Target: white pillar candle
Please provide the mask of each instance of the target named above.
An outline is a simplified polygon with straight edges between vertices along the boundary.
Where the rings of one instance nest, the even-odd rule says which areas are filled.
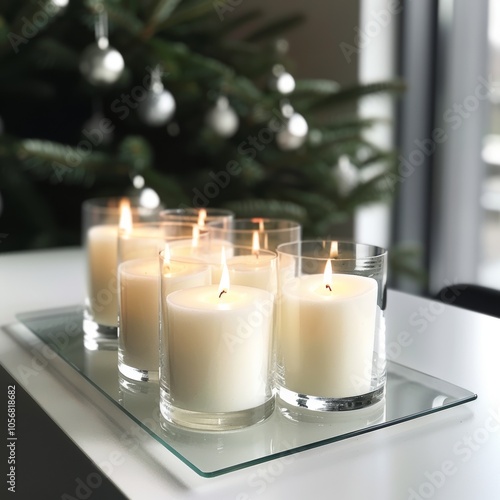
[[[129,200],[125,198],[120,201],[119,212],[120,216],[118,225],[112,224],[93,225],[87,233],[88,284],[89,304],[93,320],[98,324],[116,328],[118,320],[117,248],[118,244],[118,232],[120,227],[130,229],[132,225],[132,214]]]
[[[124,364],[140,370],[159,371],[159,285],[160,271],[157,259],[137,259],[124,262],[119,266],[120,292],[120,321],[119,342],[121,359]],[[208,270],[191,274],[192,266],[188,266],[181,263],[171,262],[169,271],[163,274],[164,288],[167,283],[168,292],[190,286],[200,286],[209,282],[209,274]]]
[[[227,264],[229,270],[231,284],[254,287],[276,293],[277,283],[276,258],[272,255],[262,254],[258,255],[243,255],[234,257],[228,260]]]
[[[377,301],[377,283],[374,279],[361,276],[334,274],[330,290],[325,284],[323,275],[312,275],[295,278],[283,285],[281,289],[280,318],[280,331],[278,341],[279,357],[283,370],[284,383],[286,388],[297,393],[313,396],[341,398],[363,394],[370,391],[372,360],[374,344]]]
[[[120,357],[122,362],[126,365],[140,370],[153,371],[158,371],[159,361],[158,347],[159,343],[159,306],[158,302],[159,276],[159,269],[157,259],[138,259],[123,262],[118,268],[120,288],[120,322],[119,335]]]
[[[254,408],[264,404],[268,398],[268,382],[271,354],[271,338],[273,319],[273,295],[263,290],[249,287],[233,286],[219,297],[219,286],[212,285],[174,292],[167,297],[168,317],[168,381],[171,404],[181,409],[199,412],[233,412]]]
[[[118,227],[115,225],[98,225],[90,228],[87,235],[88,277],[89,281],[88,285],[90,306],[94,321],[100,324],[108,326],[117,326],[118,307],[117,292],[117,279],[116,275],[117,263],[117,247]]]

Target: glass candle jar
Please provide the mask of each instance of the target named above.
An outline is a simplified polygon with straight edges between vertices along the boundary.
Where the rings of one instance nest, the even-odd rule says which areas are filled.
[[[323,241],[303,241],[280,245],[278,249],[278,269],[279,283],[276,390],[280,407],[288,415],[293,407],[319,411],[349,410],[365,407],[381,400],[384,396],[386,377],[385,328],[384,314],[386,297],[387,251],[378,247],[348,242]]]
[[[251,219],[236,219],[228,221],[218,221],[212,222],[207,225],[211,240],[223,240],[228,241],[237,246],[253,247],[256,239],[258,243],[259,249],[276,250],[277,246],[281,244],[300,240],[301,236],[301,225],[294,221],[278,219],[253,218]]]
[[[219,284],[212,284],[212,272],[204,276],[207,281],[206,285],[174,290],[178,278],[168,265],[162,274],[161,285],[160,411],[166,421],[191,429],[221,431],[245,427],[261,421],[270,416],[274,408],[272,389],[272,359],[274,312],[274,294],[257,286],[246,286],[230,283],[230,273],[227,265],[223,265]],[[271,275],[275,255],[266,261],[263,255],[261,267],[255,268],[255,256],[246,254],[243,261],[233,262],[231,275],[234,280],[256,279],[243,275],[248,271],[261,277],[260,285],[268,287],[273,281]],[[190,273],[185,279],[191,282],[202,279],[201,270],[198,274]],[[166,266],[165,255],[160,254],[160,266]]]
[[[138,224],[128,229],[120,229],[118,241],[119,315],[118,352],[118,367],[121,374],[133,380],[143,381],[158,380],[159,364],[159,293],[160,269],[158,263],[158,256],[160,251],[171,245],[181,244],[191,248],[196,248],[207,234],[195,224],[158,222],[152,223]]]
[[[234,213],[231,211],[226,209],[212,208],[179,208],[175,209],[165,209],[160,214],[160,219],[164,221],[194,223],[202,227],[209,223],[218,221],[223,222],[231,221],[234,217]]]
[[[152,208],[141,206],[139,199],[131,198],[99,198],[86,200],[82,206],[82,217],[83,239],[86,257],[87,290],[85,304],[85,313],[83,326],[85,335],[101,341],[116,339],[117,335],[118,303],[117,274],[117,248],[118,232],[120,217],[130,223],[144,222],[157,220],[162,207]]]

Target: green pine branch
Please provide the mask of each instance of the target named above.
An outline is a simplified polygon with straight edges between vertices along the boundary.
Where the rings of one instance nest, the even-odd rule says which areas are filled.
[[[364,96],[380,93],[389,93],[400,94],[406,89],[406,85],[402,81],[397,80],[393,81],[383,82],[353,86],[339,89],[338,92],[332,94],[326,97],[319,98],[309,106],[308,112],[312,112],[328,109],[329,107],[350,102],[355,101]]]

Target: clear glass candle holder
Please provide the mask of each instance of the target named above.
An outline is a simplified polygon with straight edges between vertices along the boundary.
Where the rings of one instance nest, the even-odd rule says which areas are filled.
[[[216,208],[178,208],[174,209],[165,209],[160,214],[160,219],[164,221],[194,223],[198,224],[202,227],[209,223],[218,221],[225,222],[229,222],[234,218],[234,214],[231,210]]]
[[[120,204],[130,204],[130,216],[133,223],[157,220],[162,207],[152,209],[142,206],[139,199],[121,198],[116,197],[91,199],[85,201],[82,206],[82,220],[83,240],[86,256],[86,263],[87,287],[83,328],[86,336],[100,343],[116,341],[117,333],[118,307],[117,269],[117,251],[118,227],[121,213]]]
[[[167,246],[180,244],[188,249],[195,249],[207,235],[196,224],[161,222],[134,225],[131,229],[119,229],[118,248],[119,314],[118,349],[118,368],[121,374],[133,380],[140,381],[158,380],[159,366],[159,292],[160,270],[158,264],[158,254]]]
[[[233,259],[244,258],[234,263],[228,273],[234,281],[254,280],[253,286],[244,286],[231,283],[224,286],[222,276],[219,284],[213,284],[213,267],[206,261],[190,260],[193,266],[204,264],[205,268],[197,273],[191,272],[184,277],[182,265],[179,269],[166,262],[164,254],[160,254],[160,264],[163,268],[161,283],[160,394],[160,408],[163,418],[172,424],[196,430],[221,431],[242,428],[259,422],[270,416],[274,408],[272,388],[272,356],[275,294],[265,289],[276,279],[269,274],[273,272],[276,256],[261,256],[261,266],[255,267],[255,256],[251,254],[231,255]],[[254,274],[261,277],[256,283]]]
[[[258,218],[252,218],[250,219],[236,219],[228,221],[215,221],[206,225],[212,240],[223,240],[228,241],[237,246],[248,247],[253,247],[257,237],[259,248],[274,251],[280,244],[297,241],[301,240],[301,225],[294,221],[278,219]]]
[[[317,411],[339,411],[363,408],[382,400],[385,394],[386,370],[384,309],[386,300],[387,252],[383,248],[355,243],[324,240],[320,241],[304,241],[280,245],[278,249],[278,270],[279,282],[277,350],[275,384],[279,408],[286,416],[300,418],[303,409]]]
[[[209,264],[211,272],[211,284],[219,284],[221,279],[223,262],[228,266],[230,284],[254,287],[269,291],[275,295],[277,291],[277,256],[276,252],[265,250],[256,251],[249,247],[236,246],[224,241],[214,244],[209,239],[199,246],[196,252],[190,254],[199,260]],[[171,256],[177,256],[186,255],[190,249],[179,246],[171,248]]]

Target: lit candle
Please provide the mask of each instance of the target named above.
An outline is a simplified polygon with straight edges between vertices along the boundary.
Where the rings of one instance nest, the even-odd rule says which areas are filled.
[[[204,227],[207,216],[207,211],[204,209],[200,209],[198,215],[198,222],[197,222],[199,227]]]
[[[192,225],[192,236],[190,240],[187,239],[173,240],[169,242],[171,249],[171,254],[174,256],[186,256],[195,257],[199,256],[200,250],[200,225]],[[203,235],[206,236],[206,233]]]
[[[234,285],[250,286],[276,293],[277,289],[277,270],[276,253],[269,251],[261,251],[259,248],[258,236],[254,241],[253,249],[251,250],[244,247],[240,248],[231,246],[226,250],[226,246],[221,248],[219,259],[220,263],[214,264],[212,255],[208,260],[211,264],[212,280],[212,284],[216,284],[220,282],[222,271],[226,263],[229,269],[231,281]],[[237,254],[243,251],[248,252],[241,255],[232,256],[233,252]],[[227,259],[227,251],[231,255]]]
[[[157,259],[135,259],[121,263],[118,268],[120,288],[119,364],[120,371],[127,376],[131,375],[127,369],[139,370],[146,372],[158,372],[159,364],[159,322],[158,291],[159,271]]]
[[[212,261],[215,255],[210,255],[206,257],[206,261],[210,263],[211,273],[211,283],[216,284],[220,282],[222,274],[223,268],[227,265],[226,252],[226,247],[222,246],[220,249],[220,255],[219,259],[221,264],[213,264]]]
[[[280,331],[278,341],[279,354],[284,370],[284,382],[287,388],[297,393],[313,396],[339,398],[364,394],[370,391],[373,350],[374,346],[377,300],[377,283],[374,279],[360,276],[340,274],[332,274],[331,261],[328,259],[324,274],[307,275],[293,279],[283,285],[281,297]]]
[[[251,254],[235,256],[228,260],[228,265],[232,284],[250,286],[276,293],[277,287],[276,253],[260,250],[259,235],[256,230],[253,235],[252,250]]]
[[[224,267],[220,285],[199,287],[174,292],[167,296],[168,315],[167,342],[168,391],[171,404],[178,408],[195,412],[215,413],[240,411],[261,406],[269,399],[269,378],[273,316],[273,294],[256,288],[240,286],[229,287],[228,267]]]
[[[120,297],[119,361],[119,367],[126,365],[121,371],[126,376],[130,376],[127,368],[150,372],[158,372],[159,366],[159,285],[160,271],[157,259],[136,259],[122,262],[119,267]],[[208,284],[210,280],[209,270],[199,265],[192,265],[188,262],[170,261],[168,254],[168,245],[166,245],[164,262],[162,271],[163,289],[164,294],[183,288]]]
[[[116,275],[117,265],[117,248],[118,226],[110,224],[92,226],[87,233],[88,283],[90,306],[94,321],[102,325],[117,327],[118,304],[117,293],[117,279]],[[132,217],[129,200],[125,199],[120,202],[120,228],[131,227],[132,223]]]

